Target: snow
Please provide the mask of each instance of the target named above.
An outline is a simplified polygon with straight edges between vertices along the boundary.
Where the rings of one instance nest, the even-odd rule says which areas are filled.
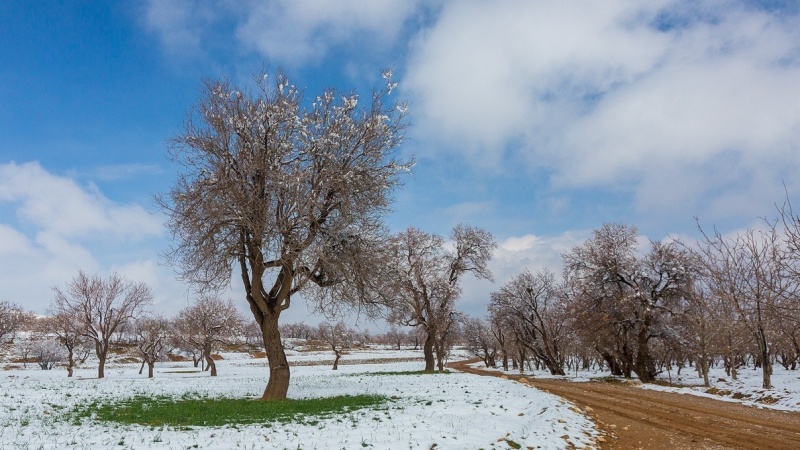
[[[372,448],[376,449],[415,448],[458,449],[469,448],[508,448],[510,440],[526,447],[548,449],[568,448],[571,442],[579,448],[590,448],[597,433],[593,423],[562,399],[509,380],[458,373],[431,375],[373,375],[377,372],[416,371],[422,368],[419,352],[407,350],[355,350],[343,356],[339,370],[332,371],[326,360],[332,359],[331,352],[287,352],[293,366],[289,398],[321,397],[346,394],[379,394],[393,399],[380,409],[365,409],[310,423],[268,424],[181,429],[123,425],[86,420],[76,425],[67,413],[74,408],[97,401],[120,400],[137,395],[154,396],[158,395],[179,396],[190,394],[213,397],[259,397],[266,385],[266,360],[225,353],[217,363],[219,377],[210,377],[187,362],[157,364],[154,380],[138,374],[139,364],[108,364],[105,379],[96,379],[96,368],[89,364],[76,370],[75,378],[68,379],[64,370],[47,371],[13,368],[0,372],[0,448],[43,449],[76,449],[93,448],[152,449],[194,448],[211,449],[246,448]]]
[[[739,369],[737,381],[727,375],[722,367],[711,368],[709,372],[710,387],[703,387],[703,380],[692,367],[684,368],[678,376],[674,367],[670,373],[662,373],[658,378],[671,386],[656,384],[633,384],[639,388],[690,395],[695,395],[722,401],[735,402],[758,408],[800,412],[800,370],[787,370],[775,363],[771,377],[772,389],[762,389],[762,368],[744,367]],[[535,378],[562,379],[574,382],[586,382],[611,376],[609,372],[594,370],[584,370],[569,373],[565,376],[554,376],[543,370],[525,371],[525,374]],[[495,368],[490,370],[511,374],[520,374],[517,370],[504,372],[501,368]],[[483,363],[475,363],[470,367],[486,369]]]
[[[733,380],[725,372],[723,368],[714,368],[709,371],[710,388],[702,387],[703,380],[691,369],[684,369],[679,377],[673,371],[672,376],[675,384],[688,385],[687,387],[668,387],[656,385],[643,385],[644,388],[713,398],[719,400],[736,402],[755,407],[779,410],[800,412],[800,370],[787,370],[776,364],[773,368],[771,379],[772,389],[762,389],[763,381],[761,368],[741,368],[738,373],[738,380]],[[666,374],[661,376],[666,379]]]

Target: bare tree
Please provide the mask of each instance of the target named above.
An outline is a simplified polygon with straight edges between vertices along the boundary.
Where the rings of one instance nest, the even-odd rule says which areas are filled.
[[[140,318],[136,320],[135,327],[135,333],[137,337],[137,346],[143,361],[143,365],[146,364],[148,368],[148,378],[154,378],[154,368],[155,362],[166,359],[166,354],[170,348],[170,337],[173,333],[171,322],[163,317],[158,316]]]
[[[343,351],[351,346],[353,342],[354,333],[346,327],[344,323],[340,321],[335,324],[324,322],[318,326],[317,337],[331,347],[335,355],[332,370],[337,370],[339,361]]]
[[[565,356],[563,349],[567,335],[567,318],[565,312],[564,295],[556,283],[554,275],[546,269],[534,275],[527,270],[511,280],[498,291],[492,293],[489,309],[492,314],[506,316],[512,332],[519,334],[519,341],[529,349],[548,369],[554,375],[564,375]]]
[[[98,378],[104,378],[104,370],[111,339],[114,334],[121,325],[133,319],[152,303],[152,294],[150,289],[145,283],[134,283],[117,274],[113,274],[106,281],[98,275],[90,276],[81,271],[62,289],[56,286],[54,290],[56,295],[51,309],[55,315],[64,315],[68,317],[77,317],[80,322],[83,335],[94,342],[96,356],[98,357]]]
[[[478,318],[473,318],[467,317],[464,322],[464,330],[466,346],[469,351],[483,360],[486,367],[496,367],[496,357],[498,350],[498,343],[491,332],[491,325],[485,320]]]
[[[750,229],[731,237],[722,236],[717,230],[711,236],[703,231],[704,241],[698,245],[698,252],[705,266],[708,286],[713,294],[732,306],[742,324],[746,327],[758,348],[757,357],[762,369],[762,383],[764,389],[770,389],[772,372],[770,346],[775,324],[782,300],[796,291],[796,280],[786,273],[785,255],[781,247],[781,237],[774,226],[765,230]]]
[[[8,340],[13,341],[16,332],[19,331],[25,322],[26,316],[22,307],[9,301],[0,301],[0,343],[4,342]]]
[[[649,252],[642,257],[638,256],[637,228],[621,224],[604,224],[587,242],[565,254],[565,278],[570,287],[571,302],[575,303],[572,310],[591,317],[596,324],[598,333],[595,346],[612,368],[620,364],[627,377],[633,370],[642,382],[652,382],[656,374],[655,362],[650,347],[652,339],[668,339],[672,334],[666,325],[665,317],[682,313],[686,306],[686,297],[691,286],[692,261],[687,252],[674,243],[651,242]]]
[[[64,356],[64,351],[56,340],[43,336],[41,336],[33,342],[31,348],[31,354],[35,362],[39,365],[42,370],[50,370],[59,362],[63,360]]]
[[[257,91],[254,95],[225,82],[206,82],[203,98],[188,117],[181,133],[172,140],[172,157],[183,169],[169,196],[158,199],[170,217],[169,226],[178,243],[167,256],[180,267],[182,276],[203,291],[229,286],[232,265],[238,265],[249,308],[261,329],[271,373],[262,399],[285,399],[289,384],[290,371],[280,338],[279,316],[290,307],[292,296],[305,292],[322,307],[335,307],[343,302],[357,306],[372,299],[370,272],[375,247],[382,245],[384,230],[382,218],[389,206],[391,191],[398,185],[400,173],[408,170],[412,164],[394,159],[392,152],[403,141],[405,106],[383,103],[396,85],[386,72],[387,88],[374,93],[365,107],[359,107],[359,96],[328,90],[308,103],[286,77],[278,72],[272,83],[266,73],[256,77]]]
[[[441,349],[437,353],[440,370],[443,370],[444,346],[436,344],[444,342],[456,318],[454,306],[460,294],[459,281],[464,273],[471,273],[480,279],[493,280],[487,264],[496,245],[492,235],[487,231],[470,226],[458,225],[453,231],[451,237],[454,249],[450,250],[442,237],[413,228],[400,233],[391,239],[389,253],[383,261],[388,267],[385,288],[381,290],[391,308],[390,321],[405,326],[419,327],[425,333],[423,351],[425,358],[425,371],[433,371],[435,367],[434,351]]]
[[[42,328],[48,333],[56,334],[60,343],[67,352],[67,376],[72,377],[76,365],[75,354],[87,340],[85,336],[85,324],[81,317],[76,311],[70,310],[64,310],[54,313],[43,321]]]
[[[202,356],[206,363],[211,376],[217,376],[216,365],[212,356],[213,351],[221,345],[232,344],[241,333],[243,328],[243,319],[231,300],[224,301],[215,296],[205,296],[197,299],[194,304],[180,311],[175,324],[180,334],[193,347],[201,350]]]

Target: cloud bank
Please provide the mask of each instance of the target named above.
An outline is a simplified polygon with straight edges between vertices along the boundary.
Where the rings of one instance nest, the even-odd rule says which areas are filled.
[[[162,217],[151,214],[137,204],[122,205],[109,200],[93,185],[81,186],[73,179],[48,172],[38,162],[0,164],[0,280],[0,298],[21,304],[27,309],[42,313],[52,300],[52,287],[66,283],[80,270],[105,274],[116,271],[132,280],[147,282],[154,290],[157,301],[164,304],[170,303],[186,289],[177,284],[168,269],[157,268],[157,256],[163,241]]]

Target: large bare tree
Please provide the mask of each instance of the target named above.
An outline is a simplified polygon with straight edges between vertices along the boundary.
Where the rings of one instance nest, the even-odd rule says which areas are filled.
[[[262,332],[271,374],[262,399],[284,399],[289,387],[290,372],[279,334],[279,315],[290,307],[292,297],[303,292],[325,306],[342,301],[356,304],[368,298],[372,283],[364,280],[371,267],[372,247],[382,243],[383,217],[389,208],[391,193],[399,182],[399,175],[412,165],[394,157],[394,149],[403,141],[405,105],[385,103],[395,85],[389,72],[385,73],[387,85],[363,102],[358,95],[329,90],[312,99],[304,99],[300,92],[282,73],[257,75],[254,94],[224,81],[206,82],[202,98],[188,116],[180,133],[171,140],[171,155],[182,168],[174,188],[158,200],[169,215],[169,226],[177,241],[168,257],[179,266],[183,278],[202,290],[228,287],[234,265],[238,267],[249,307]]]
[[[117,274],[112,274],[107,280],[98,275],[89,276],[81,270],[64,288],[54,287],[55,297],[51,309],[55,315],[63,314],[68,317],[74,317],[80,322],[83,335],[93,341],[98,362],[98,378],[104,378],[104,370],[112,335],[124,324],[134,319],[152,303],[153,296],[149,287],[144,283],[132,282]]]
[[[595,346],[610,366],[621,365],[627,377],[632,370],[642,382],[652,382],[657,374],[650,341],[670,338],[671,332],[663,318],[683,313],[691,285],[694,260],[685,249],[673,242],[665,243],[651,242],[649,251],[643,256],[638,255],[638,230],[634,227],[622,224],[606,224],[594,231],[591,238],[564,255],[565,266],[564,277],[570,285],[571,300],[578,303],[572,310],[581,311],[594,322],[598,332]]]
[[[176,320],[176,327],[180,336],[192,347],[200,350],[201,356],[205,361],[211,376],[217,376],[217,369],[211,352],[225,344],[232,344],[242,333],[244,326],[244,321],[231,300],[224,301],[216,296],[204,296],[197,299],[194,304],[187,307],[180,311]]]
[[[437,350],[439,368],[443,370],[444,342],[457,317],[453,306],[460,295],[459,281],[464,274],[471,273],[479,279],[492,280],[492,275],[487,266],[496,244],[492,235],[483,229],[458,224],[451,234],[452,250],[441,236],[411,228],[394,236],[390,242],[390,249],[383,262],[387,267],[386,284],[381,292],[391,308],[390,321],[405,326],[420,327],[425,334],[423,348],[425,359],[425,371],[433,371],[435,367],[434,351]]]

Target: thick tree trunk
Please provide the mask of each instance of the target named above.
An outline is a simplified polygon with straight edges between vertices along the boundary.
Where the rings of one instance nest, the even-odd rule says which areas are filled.
[[[153,378],[154,376],[154,363],[152,363],[148,361],[148,378]]]
[[[214,377],[217,376],[217,372],[215,363],[211,355],[210,349],[209,349],[203,353],[205,353],[205,359],[207,364],[207,368],[210,370],[210,376]]]
[[[95,347],[96,355],[98,358],[98,378],[100,379],[104,378],[104,368],[108,349],[108,345],[104,343],[99,341],[95,341]]]
[[[644,383],[650,383],[654,381],[655,369],[649,347],[647,338],[649,333],[648,327],[645,326],[638,334],[638,346],[634,370],[636,373],[640,381]]]
[[[622,376],[623,374],[621,367],[617,360],[611,353],[606,351],[601,351],[597,346],[595,348],[609,367],[609,370],[613,376]]]
[[[423,350],[425,361],[425,367],[424,371],[429,372],[433,372],[435,369],[434,346],[434,333],[428,331],[426,335],[425,341],[423,346]]]
[[[279,312],[270,314],[265,312],[261,325],[266,355],[267,356],[270,372],[268,383],[262,396],[262,400],[282,400],[286,399],[290,380],[290,370],[286,356],[282,345],[278,326]]]
[[[335,359],[333,365],[332,370],[338,370],[338,363],[341,356],[341,352],[335,349],[334,348],[335,355]]]

